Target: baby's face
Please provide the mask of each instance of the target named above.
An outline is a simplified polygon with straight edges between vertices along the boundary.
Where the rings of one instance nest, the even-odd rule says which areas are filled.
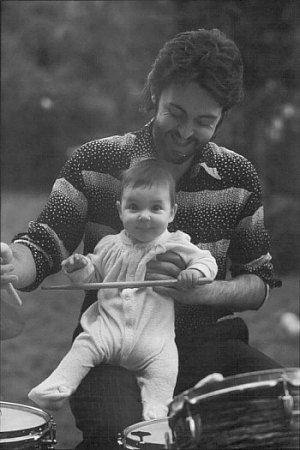
[[[170,194],[168,188],[164,185],[162,186],[156,185],[149,187],[143,187],[133,188],[129,186],[124,189],[121,203],[117,204],[120,216],[125,229],[132,239],[145,243],[151,241],[159,236],[166,230],[169,223],[173,221],[177,207],[172,207],[170,201]]]

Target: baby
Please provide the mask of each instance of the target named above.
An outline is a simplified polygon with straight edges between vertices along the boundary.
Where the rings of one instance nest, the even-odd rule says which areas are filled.
[[[173,300],[158,294],[150,287],[128,289],[100,289],[98,293],[98,301],[91,305],[82,315],[81,324],[83,331],[74,341],[71,349],[51,375],[47,379],[30,391],[28,397],[42,407],[48,409],[58,409],[62,404],[75,390],[91,368],[102,363],[120,365],[135,372],[141,391],[144,421],[166,416],[168,411],[167,405],[172,399],[178,371],[178,357],[175,342]],[[63,269],[73,283],[85,282],[140,281],[145,279],[146,264],[158,255],[170,250],[177,253],[184,261],[187,267],[178,275],[178,281],[183,287],[194,288],[202,277],[214,279],[217,272],[217,265],[209,251],[202,250],[191,243],[188,235],[180,231],[171,233],[167,230],[168,224],[173,221],[177,208],[175,201],[175,183],[173,178],[160,161],[150,159],[141,161],[124,172],[121,182],[121,195],[117,207],[124,229],[118,234],[105,236],[96,246],[93,254],[84,255],[74,254],[62,262]]]

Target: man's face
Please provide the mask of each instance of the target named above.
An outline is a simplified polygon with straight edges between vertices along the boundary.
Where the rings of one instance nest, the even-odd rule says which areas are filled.
[[[121,202],[117,202],[118,211],[123,224],[124,228],[133,240],[146,243],[151,241],[160,235],[166,230],[169,223],[173,220],[176,210],[176,205],[172,208],[170,201],[170,196],[169,189],[164,185],[154,185],[150,187],[138,187],[134,188],[129,186],[124,189]]]
[[[222,108],[205,89],[200,88],[196,83],[192,82],[185,85],[174,84],[162,91],[158,104],[157,111],[153,127],[153,137],[160,157],[169,162],[176,164],[181,164],[190,156],[191,156],[211,139],[222,116]]]

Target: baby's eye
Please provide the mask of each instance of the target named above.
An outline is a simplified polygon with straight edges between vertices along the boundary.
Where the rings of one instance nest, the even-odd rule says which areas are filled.
[[[158,211],[162,210],[162,206],[160,205],[154,205],[152,208],[152,210],[157,212]]]
[[[136,204],[132,203],[128,205],[128,209],[132,210],[130,211],[134,211],[138,210],[138,206]]]

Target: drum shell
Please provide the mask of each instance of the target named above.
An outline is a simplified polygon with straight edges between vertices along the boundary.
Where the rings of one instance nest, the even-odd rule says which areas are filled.
[[[15,442],[5,442],[0,443],[0,449],[11,450],[49,450],[54,448],[53,445],[54,444],[46,443],[40,440],[34,441],[31,439],[28,440]],[[46,440],[50,439],[50,435],[49,438],[45,437]]]
[[[21,404],[6,402],[0,402],[0,405],[2,417],[2,422],[5,422],[5,415],[9,410],[9,419],[11,423],[11,427],[7,424],[0,426],[0,449],[15,450],[26,450],[37,449],[46,450],[53,449],[56,443],[55,436],[55,423],[52,417],[40,409]],[[27,417],[31,420],[26,420],[26,425],[22,426],[25,417]],[[17,416],[21,413],[21,417]]]
[[[230,383],[235,378],[229,377],[219,384],[219,390],[209,392],[209,387],[204,394],[199,390],[191,390],[187,392],[181,406],[176,405],[172,408],[171,403],[169,423],[175,444],[173,448],[177,450],[188,449],[203,449],[207,450],[218,449],[253,449],[257,448],[266,449],[299,449],[299,399],[300,369],[287,369],[287,372],[281,371],[268,371],[256,372],[235,377],[236,384],[230,387]]]

